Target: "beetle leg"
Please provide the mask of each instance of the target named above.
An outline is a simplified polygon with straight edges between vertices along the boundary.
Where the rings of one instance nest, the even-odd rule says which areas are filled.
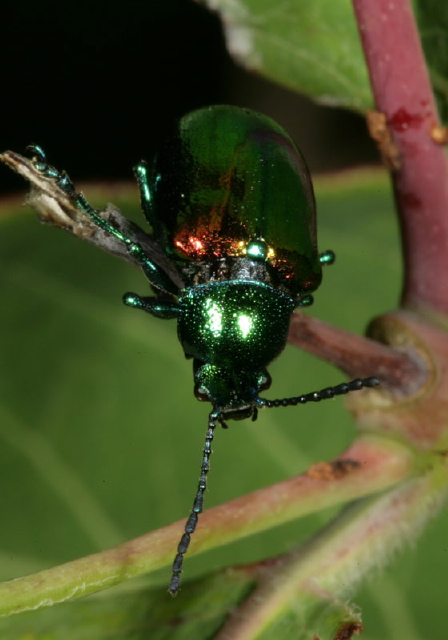
[[[331,250],[327,250],[323,252],[319,255],[319,257],[320,262],[323,266],[327,266],[333,264],[336,258],[335,253]]]
[[[147,255],[140,244],[131,241],[127,246],[129,252],[138,262],[152,286],[161,291],[176,296],[179,294],[179,289],[171,280],[162,269],[157,266]]]
[[[152,286],[161,291],[177,296],[179,292],[179,288],[175,285],[162,269],[157,266],[147,255],[142,246],[124,234],[108,221],[99,214],[88,202],[82,193],[78,193],[76,197],[77,204],[93,223],[106,232],[109,233],[125,244],[130,255],[136,259]]]
[[[301,297],[296,303],[296,307],[308,307],[312,305],[314,301],[314,297],[310,294],[306,294]]]
[[[78,193],[76,197],[77,204],[93,223],[106,232],[109,233],[125,244],[130,255],[136,259],[152,286],[161,291],[177,296],[179,292],[179,288],[175,285],[162,269],[157,266],[148,256],[140,244],[138,244],[115,227],[107,220],[100,215],[88,202],[85,198],[82,193]]]
[[[141,161],[138,165],[134,167],[134,174],[136,178],[139,188],[141,204],[142,209],[145,216],[148,221],[152,220],[151,219],[151,199],[152,201],[151,191],[148,180],[147,170],[147,166],[145,161]]]
[[[178,304],[174,302],[160,300],[154,297],[142,297],[132,292],[129,292],[123,295],[123,301],[125,305],[145,311],[156,317],[163,319],[168,319],[177,318],[180,313],[180,308]]]
[[[139,264],[152,286],[161,291],[174,296],[178,295],[179,289],[171,280],[166,273],[151,260],[145,252],[141,245],[137,243],[100,214],[87,200],[82,192],[77,192],[74,185],[67,174],[63,171],[61,172],[54,167],[48,164],[45,152],[37,145],[31,145],[27,148],[33,155],[33,163],[36,169],[45,176],[54,180],[57,186],[69,196],[80,211],[95,225],[106,233],[111,235],[121,242],[126,246],[129,253]],[[144,184],[149,195],[149,189],[146,179],[140,178],[139,182],[142,204],[145,208],[145,214],[148,207],[150,195],[144,197]]]

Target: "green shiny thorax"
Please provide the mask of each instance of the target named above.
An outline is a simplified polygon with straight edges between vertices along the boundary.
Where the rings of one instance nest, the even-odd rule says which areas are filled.
[[[168,254],[187,278],[200,278],[204,264],[209,269],[211,264],[231,258],[244,258],[251,242],[264,241],[269,249],[266,259],[269,281],[294,296],[316,289],[321,280],[321,267],[316,247],[315,207],[312,186],[304,160],[290,138],[279,125],[263,115],[229,106],[218,106],[193,112],[182,119],[156,159],[151,186],[152,199],[149,217],[156,234],[160,237]],[[230,278],[225,272],[223,279]]]
[[[262,282],[251,281],[241,280],[216,282],[188,288],[182,291],[179,297],[180,312],[178,322],[178,335],[186,355],[233,372],[262,370],[284,349],[291,314],[294,308],[294,300],[285,293]]]

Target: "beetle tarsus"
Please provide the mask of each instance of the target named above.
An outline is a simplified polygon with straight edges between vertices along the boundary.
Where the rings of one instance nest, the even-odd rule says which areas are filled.
[[[321,264],[321,265],[326,266],[332,265],[335,261],[336,257],[335,253],[331,250],[326,250],[319,255],[319,260]]]

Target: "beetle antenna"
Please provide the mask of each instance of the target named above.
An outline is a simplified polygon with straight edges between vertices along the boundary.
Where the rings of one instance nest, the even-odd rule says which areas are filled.
[[[172,567],[172,574],[169,586],[169,591],[172,596],[176,596],[180,587],[180,576],[183,566],[184,556],[189,547],[191,536],[194,532],[196,528],[199,514],[203,512],[204,499],[204,495],[207,485],[207,475],[210,468],[210,458],[212,451],[212,441],[214,437],[214,431],[217,425],[220,421],[221,411],[215,407],[209,415],[208,422],[208,427],[205,439],[201,468],[197,491],[193,504],[191,512],[186,522],[184,532],[178,545],[177,552]]]
[[[334,386],[325,388],[321,390],[295,397],[274,400],[270,400],[259,398],[258,403],[258,408],[265,407],[269,408],[276,407],[280,407],[293,406],[299,404],[304,404],[308,402],[319,402],[333,397],[338,395],[342,395],[365,388],[378,386],[380,383],[379,379],[375,377],[370,377],[361,379],[360,378]]]

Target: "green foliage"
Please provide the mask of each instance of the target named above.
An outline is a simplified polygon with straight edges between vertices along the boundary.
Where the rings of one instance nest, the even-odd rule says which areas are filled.
[[[373,104],[367,71],[356,25],[351,0],[314,0],[310,2],[297,2],[287,1],[275,3],[269,0],[199,0],[205,5],[218,12],[222,20],[229,52],[243,66],[293,90],[305,94],[319,102],[346,107],[363,112]],[[442,119],[446,123],[448,116],[448,4],[442,0],[412,0],[423,46]]]
[[[359,111],[372,106],[372,99],[368,77],[352,7],[351,0],[315,0],[307,2],[260,0],[200,0],[206,5],[219,13],[224,25],[227,46],[231,54],[246,68],[259,73],[272,80],[327,104],[343,106]]]
[[[145,638],[152,640],[187,640],[211,637],[220,627],[228,611],[237,605],[246,595],[250,584],[245,573],[230,570],[219,575],[210,576],[207,582],[191,582],[180,598],[173,600],[165,590],[142,588],[121,588],[65,605],[1,621],[0,626],[2,640],[119,640],[141,640]]]

